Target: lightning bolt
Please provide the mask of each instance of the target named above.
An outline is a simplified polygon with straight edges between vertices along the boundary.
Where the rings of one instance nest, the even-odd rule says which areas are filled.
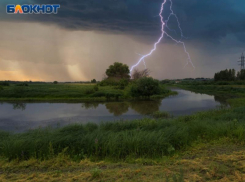
[[[174,16],[177,22],[179,30],[180,30],[181,36],[181,40],[182,38],[186,38],[183,34],[183,33],[179,20],[177,16],[174,12],[172,8],[173,5],[172,0],[170,0],[170,11],[171,11],[170,15],[169,15],[167,20],[165,22],[167,28],[171,30],[170,28],[168,26],[168,21],[169,21],[171,16]],[[174,31],[176,34],[176,31],[174,30],[171,31]]]
[[[142,61],[143,61],[145,69],[147,68],[146,65],[144,58]],[[137,53],[136,52],[137,55],[142,56],[144,55]]]
[[[152,53],[156,51],[157,47],[157,46],[161,41],[164,36],[164,34],[168,37],[173,41],[177,43],[178,44],[182,44],[184,51],[187,55],[187,60],[188,60],[185,66],[183,67],[185,67],[190,63],[194,69],[196,69],[195,68],[194,64],[193,64],[189,53],[186,48],[185,43],[183,41],[174,39],[174,38],[164,31],[165,25],[168,28],[167,24],[171,16],[174,16],[176,18],[178,25],[179,28],[181,33],[181,38],[183,38],[183,32],[180,25],[177,15],[174,12],[172,8],[172,0],[169,0],[171,4],[170,5],[170,10],[171,12],[165,24],[163,16],[164,5],[166,4],[167,0],[164,0],[162,4],[161,3],[161,7],[159,15],[162,24],[161,28],[161,32],[162,32],[160,37],[156,43],[154,45],[153,49],[147,54],[142,56],[138,62],[130,68],[130,74],[134,69],[136,67],[143,61],[146,60],[144,59],[148,57],[153,54]]]

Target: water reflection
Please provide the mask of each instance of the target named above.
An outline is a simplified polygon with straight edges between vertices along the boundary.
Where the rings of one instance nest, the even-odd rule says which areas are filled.
[[[226,102],[227,98],[228,97],[223,96],[219,96],[215,95],[214,97],[215,101],[219,102],[220,103],[225,106],[226,106],[230,105]]]
[[[90,102],[82,104],[82,108],[89,109],[95,109],[100,105],[98,104],[105,105],[105,106],[109,113],[111,113],[115,116],[120,116],[129,111],[129,109],[131,109],[139,114],[143,115],[147,115],[151,114],[156,111],[158,111],[160,106],[161,106],[161,100],[159,99],[157,100],[134,101],[128,102],[116,102],[98,103],[90,103]]]
[[[159,107],[161,106],[161,100],[151,100],[149,101],[134,101],[130,103],[130,107],[135,111],[140,114],[145,115],[151,114],[156,111],[159,111]]]
[[[96,109],[99,105],[99,103],[95,102],[85,102],[87,103],[82,103],[81,107],[87,109],[91,109],[89,108]]]
[[[116,102],[112,102],[110,103],[106,103],[105,105],[107,109],[110,113],[114,114],[114,116],[119,116],[123,115],[123,114],[128,112],[130,106],[128,102],[119,102],[121,103]]]
[[[226,104],[224,97],[205,95],[207,94],[198,94],[179,89],[174,89],[180,94],[168,98],[155,100],[115,102],[96,102],[74,103],[8,103],[4,102],[0,104],[0,130],[20,132],[40,127],[52,126],[56,127],[58,123],[62,126],[73,123],[83,123],[92,122],[96,123],[119,120],[130,120],[143,118],[156,111],[165,111],[174,116],[185,115],[195,113],[195,112],[208,110],[216,108],[222,104]]]
[[[13,109],[16,110],[20,110],[24,111],[26,108],[26,103],[13,103]]]
[[[152,100],[147,100],[120,102],[86,102],[81,104],[81,108],[88,110],[94,109],[95,110],[101,105],[105,106],[105,107],[109,113],[113,114],[115,116],[120,116],[128,112],[129,110],[130,109],[141,115],[148,115],[160,110],[164,108],[167,112],[170,107],[172,111],[174,107],[175,108],[179,108],[178,107],[187,108],[189,105],[194,106],[194,102],[187,102],[191,100],[181,92],[178,97],[173,97],[174,99],[169,98],[164,100],[160,99]],[[12,105],[14,110],[19,110],[24,111],[26,108],[27,103],[13,103]],[[224,106],[228,106],[227,102],[226,101],[226,97],[222,96],[214,96],[214,100]],[[192,95],[191,99],[192,100],[198,101],[201,95],[201,98],[202,102],[204,103],[207,99],[207,95],[203,94],[198,94],[196,98],[195,99]],[[181,100],[184,102],[186,107],[182,106],[178,104],[179,105],[170,104],[176,99],[178,99],[182,97],[186,98]],[[212,97],[212,96],[208,96],[208,97]],[[199,103],[201,102],[197,102],[197,104]],[[184,91],[187,92],[189,91]]]

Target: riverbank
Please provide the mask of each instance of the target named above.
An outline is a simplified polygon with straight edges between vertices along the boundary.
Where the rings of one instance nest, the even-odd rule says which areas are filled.
[[[19,86],[15,84],[10,84],[9,86],[5,86],[1,87],[0,92],[0,101],[3,102],[63,102],[75,102],[94,101],[123,100],[130,100],[134,99],[128,94],[129,90],[127,88],[123,89],[119,89],[114,86],[98,86],[95,84],[66,83],[55,84],[46,83],[40,84],[28,84],[28,86]],[[162,91],[160,95],[154,95],[150,97],[151,99],[167,97],[171,95],[176,95],[177,93],[167,89],[161,85]]]
[[[170,181],[184,181],[184,179],[188,181],[241,181],[244,177],[244,168],[245,158],[244,154],[245,130],[245,105],[244,98],[238,97],[229,100],[230,108],[220,108],[213,110],[175,118],[165,118],[153,119],[149,118],[137,120],[112,122],[100,124],[73,125],[57,129],[39,129],[20,134],[12,134],[4,132],[0,132],[0,150],[1,162],[0,173],[2,173],[2,181],[12,181],[19,179],[33,181],[45,181],[50,180],[57,181],[61,179],[66,181],[163,181],[168,176]]]

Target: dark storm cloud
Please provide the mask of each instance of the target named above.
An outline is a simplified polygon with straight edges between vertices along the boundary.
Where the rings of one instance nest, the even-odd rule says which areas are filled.
[[[2,11],[0,20],[11,21],[15,20],[27,21],[31,21],[56,24],[63,28],[77,30],[89,30],[110,32],[137,35],[154,35],[160,31],[159,17],[157,17],[162,0],[52,0],[23,0],[18,2],[21,4],[27,3],[36,4],[60,4],[61,6],[59,14],[55,15],[7,15]],[[173,0],[173,8],[178,16],[185,34],[192,40],[199,40],[217,43],[228,34],[234,34],[237,39],[244,42],[245,24],[245,11],[243,10],[245,7],[245,0]],[[169,9],[169,1],[164,9],[164,17],[167,17],[170,12]],[[169,27],[174,29],[178,27],[172,16]],[[5,8],[6,4],[12,3],[16,3],[15,0],[2,1],[1,6]],[[176,39],[180,33],[178,31],[176,37]]]

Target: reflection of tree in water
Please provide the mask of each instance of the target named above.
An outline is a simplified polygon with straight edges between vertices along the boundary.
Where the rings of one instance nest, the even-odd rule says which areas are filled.
[[[105,105],[109,112],[114,114],[114,116],[119,116],[127,112],[128,112],[129,107],[129,103],[125,102],[109,102],[111,103],[106,103]]]
[[[130,107],[134,110],[140,114],[144,115],[151,114],[157,111],[159,111],[159,107],[161,106],[161,100],[152,100],[150,101],[134,101],[130,103]]]
[[[13,107],[14,110],[21,109],[22,111],[26,109],[26,104],[24,103],[15,103],[14,102]]]
[[[141,101],[123,102],[111,102],[105,103],[105,105],[108,111],[116,116],[120,116],[123,114],[128,112],[129,108],[129,107],[136,111],[138,113],[144,115],[151,114],[157,111],[159,111],[159,107],[161,106],[161,100],[150,100],[146,101]],[[93,102],[87,102],[82,104],[82,108],[89,109],[91,108],[96,109],[99,105],[101,103]]]
[[[219,96],[215,95],[214,97],[215,101],[216,101],[223,105],[227,106],[229,104],[226,102],[227,98],[228,97],[223,96]]]
[[[80,107],[87,109],[91,109],[89,108],[96,109],[99,105],[99,103],[93,102],[88,102],[86,103],[82,103],[82,106]]]

